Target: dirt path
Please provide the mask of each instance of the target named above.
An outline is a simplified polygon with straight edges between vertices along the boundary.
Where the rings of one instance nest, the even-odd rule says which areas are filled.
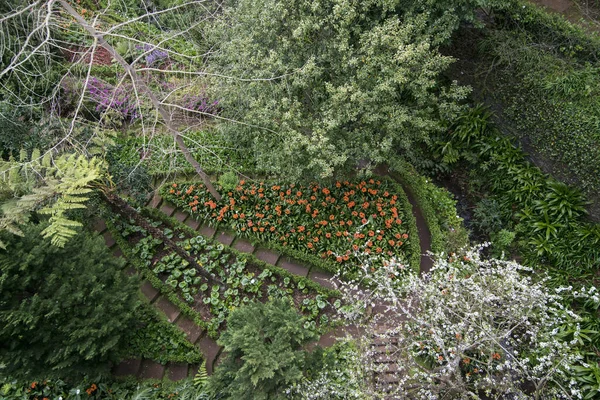
[[[568,20],[573,23],[583,26],[586,29],[590,31],[600,32],[600,27],[597,21],[585,12],[585,8],[573,0],[528,0],[532,3],[545,8],[550,11],[561,14]]]

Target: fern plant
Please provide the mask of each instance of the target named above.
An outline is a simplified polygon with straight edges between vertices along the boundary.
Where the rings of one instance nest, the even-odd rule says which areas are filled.
[[[206,384],[208,380],[208,375],[205,363],[201,363],[197,373],[195,375],[193,379],[193,383],[195,387],[199,388],[203,388]]]
[[[107,167],[102,159],[95,157],[88,158],[84,155],[70,154],[63,154],[52,160],[49,153],[41,159],[39,150],[34,150],[30,160],[26,161],[26,155],[21,155],[19,163],[14,160],[0,163],[0,187],[13,195],[1,205],[0,229],[22,236],[20,226],[28,221],[30,212],[35,211],[43,215],[49,215],[49,226],[42,232],[43,238],[50,238],[53,244],[59,247],[63,247],[69,239],[77,233],[76,228],[82,226],[80,222],[68,218],[68,211],[85,208],[85,204],[89,199],[89,195],[97,185],[102,183],[107,176]],[[5,244],[0,241],[0,247],[5,248]]]

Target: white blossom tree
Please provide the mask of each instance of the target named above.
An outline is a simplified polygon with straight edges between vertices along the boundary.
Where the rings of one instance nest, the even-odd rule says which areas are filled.
[[[394,398],[427,399],[457,398],[466,399],[490,398],[539,399],[559,398],[566,399],[584,398],[578,384],[571,376],[582,358],[577,349],[581,333],[578,316],[564,306],[561,292],[570,288],[548,289],[542,279],[534,279],[533,271],[512,261],[485,259],[481,254],[482,246],[465,251],[464,255],[439,256],[431,273],[420,276],[405,273],[402,263],[391,261],[373,272],[367,259],[363,267],[364,275],[360,280],[340,285],[347,305],[342,317],[347,323],[361,326],[363,355],[361,364],[375,376],[390,372],[375,362],[374,344],[386,346],[385,356],[394,365],[392,384],[365,384],[362,390],[374,398],[390,395]],[[585,293],[577,294],[597,303],[600,299],[594,287]]]

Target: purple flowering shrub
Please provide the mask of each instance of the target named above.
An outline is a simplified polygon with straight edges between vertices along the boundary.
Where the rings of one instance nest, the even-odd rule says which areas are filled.
[[[95,105],[95,112],[104,113],[111,110],[116,112],[123,121],[130,122],[138,118],[137,106],[134,100],[130,99],[131,91],[121,86],[115,87],[93,76],[88,83],[86,90],[87,94]]]
[[[151,50],[155,47],[148,44],[146,44],[143,46],[137,45],[135,49],[142,50],[146,53],[145,56],[146,65],[149,66],[161,64],[165,60],[168,58],[168,53],[159,49]]]
[[[183,96],[182,101],[182,106],[189,110],[193,110],[202,113],[213,115],[219,114],[221,110],[219,106],[219,101],[217,100],[211,101],[206,94],[202,92],[202,93],[197,95],[187,94]]]

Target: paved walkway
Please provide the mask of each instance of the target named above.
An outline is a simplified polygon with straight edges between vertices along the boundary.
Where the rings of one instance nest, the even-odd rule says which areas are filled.
[[[200,223],[188,214],[165,202],[159,195],[155,195],[149,203],[148,207],[155,208],[185,224],[204,236],[216,240],[241,252],[250,254],[267,263],[282,268],[295,275],[306,277],[328,288],[334,289],[336,285],[331,274],[318,270],[272,250],[252,244],[248,239],[236,237],[233,233],[216,229]],[[205,358],[207,371],[210,375],[218,363],[222,348],[200,328],[181,314],[177,307],[165,298],[160,296],[158,291],[147,281],[143,281],[141,288],[142,292],[154,306],[162,312],[170,322],[175,324],[185,333],[189,341],[198,346]],[[164,366],[151,360],[137,360],[133,359],[124,361],[115,367],[113,372],[117,375],[133,375],[143,379],[154,378],[159,379],[165,376],[173,380],[178,380],[195,374],[199,366],[171,363]],[[389,356],[390,348],[394,343],[394,338],[384,341],[375,338],[372,350],[374,354],[375,362],[383,366],[384,370],[378,377],[378,385],[389,385],[395,383],[394,371],[398,368],[394,359]],[[432,265],[432,260],[426,254],[430,249],[431,237],[421,211],[416,205],[411,193],[407,192],[408,199],[413,206],[412,212],[416,220],[422,255],[420,268],[421,273],[428,272]],[[323,347],[328,347],[338,339],[347,335],[357,335],[361,333],[356,327],[340,327],[321,337],[317,344]],[[115,247],[115,241],[107,230],[104,222],[99,222],[95,228],[103,235],[108,247],[115,248],[115,256],[121,256],[120,250]],[[376,312],[384,309],[383,305],[379,305],[374,308]],[[387,325],[382,325],[377,328],[382,331],[386,329]],[[390,173],[386,170],[377,172],[383,175]]]

